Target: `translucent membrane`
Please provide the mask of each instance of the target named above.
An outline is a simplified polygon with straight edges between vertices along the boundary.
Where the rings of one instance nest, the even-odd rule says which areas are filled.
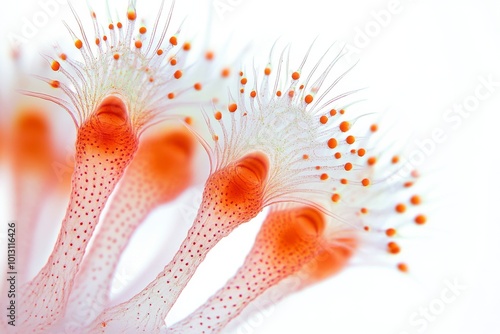
[[[229,333],[248,333],[254,330],[252,319],[256,318],[256,312],[261,316],[271,316],[279,302],[291,294],[297,292],[323,280],[330,278],[346,268],[348,264],[358,249],[359,245],[359,241],[352,231],[344,235],[340,234],[337,239],[335,236],[338,233],[330,233],[330,241],[326,240],[322,245],[322,248],[303,265],[299,270],[285,278],[265,291],[249,304],[245,308],[238,317],[232,316],[233,320],[223,328]],[[177,329],[177,326],[182,325],[186,330],[182,333],[190,333],[183,321],[175,325],[171,329]],[[198,325],[192,315],[189,315],[190,324]],[[209,307],[208,301],[204,309]]]
[[[100,230],[97,234],[90,250],[85,258],[77,277],[66,313],[66,322],[76,327],[88,325],[107,305],[114,273],[121,255],[137,227],[142,223],[150,212],[158,206],[174,199],[179,195],[190,185],[192,177],[191,165],[195,147],[195,140],[190,131],[182,127],[174,130],[170,129],[145,140],[141,144],[133,161],[127,169],[111,203]]]
[[[55,246],[46,264],[31,282],[20,288],[21,296],[20,323],[24,331],[43,332],[63,315],[72,285],[87,245],[107,200],[131,159],[137,148],[137,138],[130,124],[125,105],[118,96],[110,95],[105,98],[87,121],[80,126],[77,137],[75,163],[70,200]]]
[[[180,294],[193,275],[196,269],[211,249],[224,237],[240,224],[248,221],[257,215],[262,209],[263,193],[268,172],[268,158],[261,153],[255,152],[245,156],[212,174],[206,182],[202,202],[194,223],[173,259],[156,278],[142,291],[128,301],[106,310],[91,327],[92,332],[122,333],[155,332],[164,326],[164,320]]]
[[[304,264],[310,261],[322,250],[324,242],[323,235],[325,224],[323,214],[317,210],[309,207],[296,207],[271,211],[263,224],[254,244],[242,267],[238,271],[221,289],[191,315],[182,321],[169,328],[168,333],[218,333],[253,300],[265,291],[285,278],[301,269]]]
[[[334,240],[328,244],[318,253],[307,262],[295,275],[296,277],[300,278],[300,283],[297,287],[297,289],[301,289],[328,278],[340,272],[346,265],[353,255],[358,246],[358,239],[352,238],[340,238]]]

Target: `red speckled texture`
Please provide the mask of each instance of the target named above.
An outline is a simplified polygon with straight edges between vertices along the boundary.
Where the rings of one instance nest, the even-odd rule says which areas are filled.
[[[136,333],[141,332],[150,333],[158,331],[164,324],[164,319],[206,255],[220,240],[231,232],[234,228],[256,216],[262,209],[263,192],[268,172],[268,160],[263,154],[256,152],[243,157],[237,161],[217,171],[210,176],[206,183],[202,201],[193,225],[174,258],[164,269],[162,273],[142,291],[128,301],[105,311],[92,326],[92,332],[113,333],[117,332],[128,333]]]
[[[125,106],[117,97],[111,96],[103,101],[100,108],[79,128],[76,146],[75,169],[72,180],[72,191],[66,215],[63,221],[61,230],[52,253],[46,264],[33,280],[19,290],[23,293],[21,299],[20,322],[26,332],[43,332],[63,315],[73,281],[85,251],[86,246],[98,221],[101,212],[108,198],[133,156],[137,148],[137,138],[127,118]]]
[[[264,222],[253,246],[243,265],[230,281],[205,303],[187,318],[170,328],[169,333],[218,333],[252,301],[270,287],[297,271],[320,252],[323,246],[323,232],[325,224],[323,215],[315,209],[307,207],[299,207],[271,212]]]

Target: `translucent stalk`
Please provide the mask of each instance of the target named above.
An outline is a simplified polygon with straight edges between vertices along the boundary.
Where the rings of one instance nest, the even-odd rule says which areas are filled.
[[[323,232],[325,224],[323,215],[315,209],[307,207],[295,207],[271,212],[265,220],[253,246],[243,265],[231,279],[214,295],[203,305],[185,319],[168,329],[167,333],[218,333],[252,301],[268,289],[299,270],[302,266],[313,258],[323,247]]]
[[[64,315],[64,310],[77,272],[86,248],[106,202],[137,149],[137,138],[129,121],[126,107],[119,97],[112,95],[105,98],[97,109],[79,129],[76,144],[75,169],[72,178],[72,189],[69,203],[56,244],[46,264],[31,282],[20,288],[21,294],[20,324],[24,332],[46,332],[48,328]]]
[[[102,313],[91,327],[91,333],[136,333],[140,332],[149,333],[156,333],[165,325],[164,320],[180,294],[210,250],[224,237],[241,224],[248,221],[254,217],[262,210],[264,188],[268,170],[268,160],[262,153],[253,153],[243,157],[212,174],[207,181],[204,192],[202,202],[192,227],[173,259],[156,278],[142,291],[128,301],[111,308]]]
[[[141,143],[140,147],[134,159],[125,173],[121,183],[111,203],[107,214],[90,250],[84,260],[75,282],[66,313],[66,322],[81,327],[88,325],[104,308],[108,304],[112,280],[121,255],[125,249],[136,228],[144,221],[151,211],[160,205],[175,199],[179,195],[191,184],[192,175],[191,168],[195,144],[195,140],[189,131],[185,127],[163,132]]]

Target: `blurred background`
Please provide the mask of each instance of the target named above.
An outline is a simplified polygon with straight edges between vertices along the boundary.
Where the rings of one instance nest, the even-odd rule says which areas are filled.
[[[291,56],[297,65],[314,39],[318,37],[310,59],[318,59],[330,44],[336,41],[344,43],[347,51],[344,67],[359,61],[343,83],[368,88],[363,94],[367,112],[382,113],[390,126],[391,138],[408,140],[408,159],[419,149],[423,158],[417,167],[428,184],[423,195],[429,220],[424,233],[414,238],[409,235],[403,256],[412,269],[408,275],[377,265],[353,266],[334,278],[288,298],[270,309],[244,321],[234,333],[379,333],[402,334],[425,333],[493,333],[500,325],[500,271],[498,267],[500,252],[500,215],[497,205],[500,188],[498,148],[498,117],[500,102],[500,4],[493,0],[457,0],[453,1],[403,0],[398,1],[362,0],[354,2],[313,0],[292,2],[283,0],[183,0],[176,3],[172,26],[176,28],[187,15],[184,27],[195,41],[205,38],[207,26],[211,27],[209,44],[229,58],[239,58],[239,52],[251,41],[251,47],[242,56],[248,67],[265,67],[270,48],[276,40],[291,45]],[[0,121],[5,121],[8,111],[5,107],[14,97],[11,87],[16,86],[16,70],[10,59],[12,42],[20,41],[22,56],[19,67],[26,73],[39,73],[44,63],[40,53],[50,54],[53,43],[70,46],[72,40],[61,27],[60,19],[74,21],[63,0],[5,2],[0,14],[1,56],[0,74],[2,106]],[[130,294],[142,288],[135,279],[139,276],[154,278],[166,263],[157,262],[156,249],[163,252],[162,258],[167,262],[190,225],[201,191],[192,188],[173,204],[155,212],[136,234],[118,269],[113,291],[117,296]],[[187,315],[224,284],[240,265],[251,246],[261,220],[257,219],[240,227],[213,250],[199,269],[167,319],[170,325]],[[74,135],[68,115],[60,108],[52,107],[58,134],[64,140]],[[2,169],[0,218],[3,223],[14,218],[7,208],[10,195],[8,174]],[[159,1],[138,1],[138,15],[153,20]],[[37,241],[48,255],[54,241],[48,237]],[[125,2],[109,0],[110,6],[119,10],[126,7]],[[97,13],[105,11],[91,2]],[[180,236],[176,238],[164,237],[172,233]],[[42,251],[40,265],[44,263]]]

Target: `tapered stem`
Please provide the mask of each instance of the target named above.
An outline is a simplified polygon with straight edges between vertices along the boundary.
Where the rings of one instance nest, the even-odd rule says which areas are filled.
[[[137,333],[141,332],[150,333],[157,333],[164,325],[164,320],[180,294],[210,250],[224,237],[230,233],[238,226],[256,216],[262,209],[263,190],[268,171],[267,157],[257,153],[248,155],[220,170],[210,176],[205,186],[202,202],[192,227],[173,259],[156,278],[142,291],[128,301],[104,311],[90,327],[91,333]]]
[[[270,212],[263,225],[250,252],[243,265],[231,279],[214,295],[203,305],[185,319],[168,329],[167,333],[218,333],[252,301],[268,289],[299,270],[306,263],[322,249],[322,233],[324,229],[324,221],[321,213],[312,208],[302,207]]]
[[[137,227],[141,224],[152,210],[158,206],[174,199],[184,191],[191,183],[192,175],[190,166],[193,155],[195,140],[186,128],[182,128],[161,133],[142,143],[133,161],[128,168],[110,206],[109,210],[96,237],[92,246],[85,259],[77,276],[67,309],[65,322],[73,324],[82,328],[90,324],[108,303],[113,276],[121,255]]]
[[[72,178],[72,191],[68,207],[54,248],[47,262],[35,278],[20,289],[21,295],[20,325],[24,332],[44,332],[63,316],[73,282],[88,243],[97,224],[101,213],[109,196],[114,189],[137,149],[137,139],[128,120],[125,107],[118,97],[111,96],[105,99],[94,115],[79,128],[76,145],[75,168]]]

